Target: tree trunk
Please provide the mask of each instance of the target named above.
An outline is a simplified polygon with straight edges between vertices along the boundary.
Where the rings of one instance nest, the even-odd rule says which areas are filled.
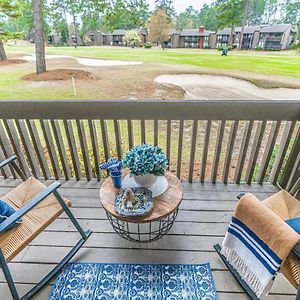
[[[7,60],[6,52],[4,47],[3,42],[1,35],[0,36],[0,60]]]
[[[36,72],[37,74],[41,73],[46,72],[45,48],[44,34],[43,13],[43,4],[41,0],[32,0],[33,16],[35,31],[35,39],[36,61]]]
[[[242,23],[241,33],[240,34],[239,45],[238,49],[241,50],[242,48],[243,37],[245,25],[246,25],[247,16],[248,6],[248,0],[244,0],[244,13]]]
[[[73,11],[72,15],[73,19],[73,23],[75,36],[77,39],[78,41],[78,33],[77,22],[75,13]]]
[[[229,37],[228,46],[233,46],[233,40],[234,30],[234,26],[231,27],[231,32]]]

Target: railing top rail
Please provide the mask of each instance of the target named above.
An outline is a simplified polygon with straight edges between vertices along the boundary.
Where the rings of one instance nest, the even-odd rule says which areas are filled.
[[[3,119],[120,119],[145,120],[149,119],[174,120],[270,120],[274,121],[279,120],[297,121],[300,120],[300,100],[277,100],[225,101],[221,100],[211,101],[119,101],[106,101],[90,100],[86,101],[74,100],[51,100],[35,101],[29,100],[6,100],[0,102],[0,118]]]

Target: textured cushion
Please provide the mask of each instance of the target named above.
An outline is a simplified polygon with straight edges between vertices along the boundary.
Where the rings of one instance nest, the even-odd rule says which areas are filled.
[[[6,220],[12,215],[17,211],[8,204],[2,200],[0,198],[0,224]],[[7,229],[8,230],[16,226],[21,223],[22,223],[22,219],[20,218],[15,222],[10,225]]]
[[[292,228],[299,234],[300,234],[300,217],[296,218],[294,218],[292,219],[286,220],[286,223]]]

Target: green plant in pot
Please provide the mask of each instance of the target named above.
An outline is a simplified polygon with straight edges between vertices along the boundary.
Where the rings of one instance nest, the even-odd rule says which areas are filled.
[[[160,147],[147,144],[142,144],[142,145],[132,148],[125,156],[122,162],[124,167],[130,168],[131,175],[139,186],[148,188],[153,185],[156,181],[158,176],[163,176],[168,165],[168,161],[166,156],[163,152]]]

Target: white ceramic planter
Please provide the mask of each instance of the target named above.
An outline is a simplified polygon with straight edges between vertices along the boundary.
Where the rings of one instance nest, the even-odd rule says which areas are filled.
[[[149,188],[151,186],[156,182],[157,178],[158,177],[154,175],[149,173],[146,173],[146,174],[135,176],[133,176],[134,179],[137,184],[141,187]]]

